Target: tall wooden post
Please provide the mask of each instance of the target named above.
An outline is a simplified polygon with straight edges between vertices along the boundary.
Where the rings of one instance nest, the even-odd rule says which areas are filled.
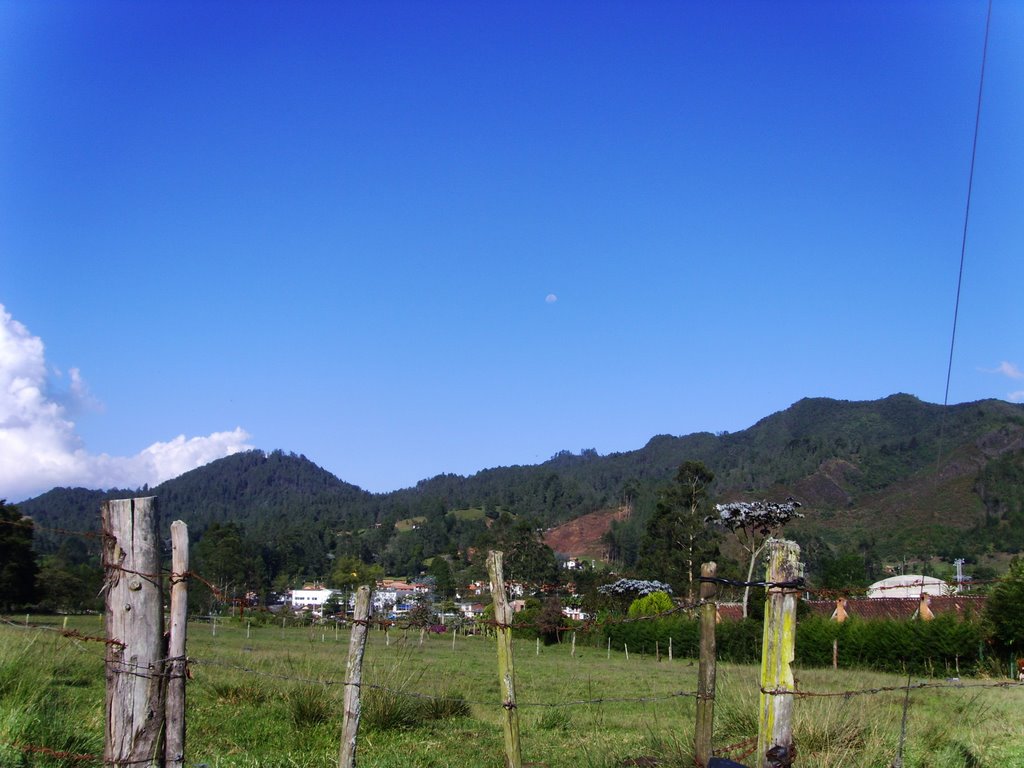
[[[354,768],[356,761],[357,736],[361,711],[361,671],[368,630],[370,611],[370,586],[363,585],[356,591],[354,612],[346,670],[342,735],[339,758],[339,768]]]
[[[796,613],[799,591],[795,586],[770,586],[767,591],[762,648],[760,709],[757,755],[759,768],[785,768],[795,763],[796,751],[792,736],[792,719],[796,687],[791,666],[795,655]],[[803,565],[799,562],[800,548],[795,542],[772,539],[766,545],[768,563],[765,580],[770,584],[792,584],[803,577]]]
[[[186,722],[185,717],[187,660],[186,656],[187,602],[188,591],[187,584],[189,562],[188,553],[188,532],[186,524],[180,520],[171,523],[172,553],[169,644],[168,651],[168,676],[165,712],[166,718],[165,763],[168,768],[182,768],[184,764]]]
[[[716,582],[702,581],[700,588],[700,595],[702,602],[700,609],[700,635],[697,704],[694,749],[695,761],[698,766],[704,767],[709,764],[712,754],[712,742],[716,677],[716,607],[715,599],[718,588]],[[715,578],[717,571],[716,562],[708,562],[701,565],[701,578]]]
[[[487,559],[487,566],[495,614],[499,675],[504,707],[503,727],[505,750],[505,768],[522,768],[522,762],[518,711],[516,700],[512,646],[512,635],[511,626],[513,614],[506,595],[502,567],[503,551],[489,551]]]
[[[104,501],[101,510],[102,519],[106,638],[107,636],[104,765],[113,768],[134,768],[163,765],[162,737],[164,732],[164,670],[163,611],[155,497]]]

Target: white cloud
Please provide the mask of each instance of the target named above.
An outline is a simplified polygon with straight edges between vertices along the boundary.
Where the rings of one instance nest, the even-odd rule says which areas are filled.
[[[553,293],[549,293],[545,298],[545,302],[550,304],[558,301],[558,296]]]
[[[1002,361],[998,367],[993,369],[983,369],[985,372],[1001,374],[1013,379],[1024,379],[1024,372],[1016,364],[1006,361]]]
[[[1024,403],[1024,390],[1021,390],[1010,393],[1007,398],[1010,402],[1019,403]]]
[[[214,460],[251,447],[247,442],[251,436],[241,428],[188,439],[182,434],[167,442],[156,442],[134,456],[122,457],[89,453],[83,445],[69,416],[67,403],[60,402],[48,393],[54,377],[61,378],[59,371],[48,374],[42,340],[13,318],[0,303],[0,497],[13,501],[32,496],[56,486],[82,486],[92,488],[135,488],[147,484],[154,485]],[[72,367],[69,371],[68,401],[94,408],[98,407],[78,369]]]

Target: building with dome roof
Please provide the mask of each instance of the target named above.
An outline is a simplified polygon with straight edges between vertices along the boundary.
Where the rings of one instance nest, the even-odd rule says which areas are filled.
[[[939,596],[949,596],[953,591],[946,582],[938,578],[920,575],[908,574],[890,577],[874,583],[867,588],[867,597],[872,598],[919,598],[924,595]]]

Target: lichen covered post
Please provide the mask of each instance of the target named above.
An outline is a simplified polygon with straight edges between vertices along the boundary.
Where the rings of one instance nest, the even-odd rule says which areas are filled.
[[[710,579],[701,583],[700,592],[701,603],[700,610],[700,634],[696,722],[694,743],[695,761],[698,766],[708,766],[712,754],[712,741],[716,679],[716,619],[717,607],[715,600],[717,593],[717,584],[709,580],[715,578],[717,573],[717,563],[709,562],[701,565],[701,579]]]
[[[796,543],[784,540],[770,539],[766,544],[768,562],[766,580],[768,584],[765,611],[761,667],[761,688],[757,754],[759,758],[758,768],[786,768],[794,764],[796,752],[792,736],[792,719],[796,689],[792,668],[795,655],[796,613],[800,585],[803,575],[803,565],[799,562],[800,548]]]
[[[502,705],[504,710],[503,723],[506,768],[521,768],[522,762],[518,711],[516,699],[512,645],[512,610],[506,595],[502,568],[503,552],[493,550],[488,553],[487,566],[495,614],[499,676],[503,700]]]

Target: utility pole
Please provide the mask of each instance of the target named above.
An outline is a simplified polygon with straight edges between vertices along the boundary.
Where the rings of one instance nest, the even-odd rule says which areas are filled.
[[[963,558],[959,558],[953,561],[956,567],[956,593],[960,593],[962,589],[963,577],[963,565],[965,561]]]

